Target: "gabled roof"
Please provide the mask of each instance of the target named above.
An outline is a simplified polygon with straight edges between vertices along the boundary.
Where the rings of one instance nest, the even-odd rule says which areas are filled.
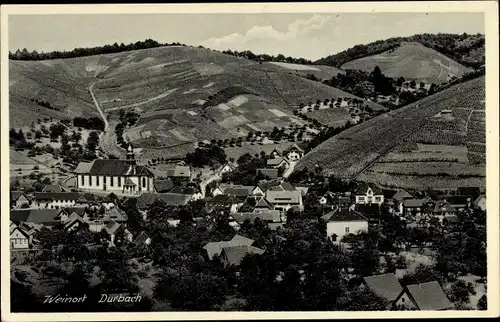
[[[75,192],[35,192],[35,200],[38,201],[44,201],[63,200],[77,200],[80,198],[80,194]]]
[[[252,192],[254,188],[253,186],[252,186],[233,185],[235,186],[231,186],[227,187],[223,190],[224,194],[231,195],[233,195],[237,197],[244,197],[252,195]]]
[[[304,152],[304,150],[295,143],[291,144],[285,151],[286,152],[293,151],[291,150],[296,150],[300,152]]]
[[[455,206],[466,206],[471,200],[472,202],[472,197],[467,195],[468,196],[464,196],[456,195],[454,196],[447,196],[442,199],[446,200],[450,205]]]
[[[360,221],[368,221],[368,219],[364,216],[358,212],[352,209],[348,208],[338,208],[326,214],[321,217],[324,221],[329,222],[339,222]]]
[[[406,286],[407,292],[412,300],[418,308],[419,310],[434,311],[441,310],[445,310],[453,308],[452,304],[446,296],[443,290],[437,281],[430,282],[411,285]]]
[[[141,194],[138,198],[144,205],[149,206],[157,199],[162,201],[168,206],[175,206],[184,205],[188,203],[190,196],[185,194],[165,193],[160,194],[154,193],[145,193],[147,192]]]
[[[126,177],[124,182],[124,186],[136,186],[136,184],[128,177]]]
[[[176,165],[175,167],[167,170],[167,176],[170,177],[180,177],[189,178],[191,175],[191,170],[189,166],[184,166]]]
[[[384,274],[364,277],[364,281],[372,292],[390,302],[392,302],[396,300],[403,290],[403,288],[399,282],[397,278],[392,272],[388,274]]]
[[[48,184],[50,185],[45,185],[43,189],[42,188],[42,192],[63,192],[65,191],[60,185],[56,184]]]
[[[424,198],[420,199],[405,199],[403,202],[404,207],[413,208],[419,207],[423,207],[428,201],[430,199]]]
[[[435,203],[434,211],[435,213],[446,212],[454,212],[457,210],[445,200],[442,200]]]
[[[104,217],[103,220],[105,222],[110,221],[123,222],[127,221],[127,215],[121,210],[117,207],[114,207],[110,209]]]
[[[92,169],[93,162],[80,162],[74,171],[77,174],[86,174],[90,173],[91,167]]]
[[[191,186],[184,187],[182,186],[175,186],[168,192],[171,193],[179,194],[192,195],[200,192],[198,188]]]
[[[274,209],[274,205],[270,202],[263,196],[259,196],[261,197],[257,197],[256,204],[255,203],[255,208],[263,208],[271,210]]]
[[[371,188],[373,192],[373,195],[383,195],[383,193],[381,189],[377,186],[373,184],[371,184],[361,183],[357,190],[355,194],[358,195],[366,195],[368,189]]]
[[[273,169],[275,168],[270,169],[265,168],[261,169],[257,169],[256,171],[256,175],[262,174],[263,176],[268,177],[271,179],[275,179],[279,177],[278,172],[279,172],[278,169]]]
[[[295,187],[290,183],[290,182],[284,181],[279,185],[286,191],[296,191]]]
[[[485,201],[486,197],[484,194],[482,194],[480,195],[475,199],[477,200],[474,200],[473,204],[477,207],[479,204],[484,198]]]
[[[77,214],[75,213],[74,213],[70,216],[69,216],[67,221],[66,221],[64,225],[66,228],[71,226],[72,225],[77,221],[81,223],[86,223],[87,221],[83,218]]]
[[[403,201],[405,199],[409,199],[414,197],[411,195],[406,191],[402,189],[400,190],[398,190],[392,197],[392,199],[399,201]]]
[[[15,222],[28,222],[50,226],[57,225],[60,221],[55,218],[58,214],[58,210],[54,209],[28,209],[24,210],[10,210],[10,219]]]
[[[154,180],[154,182],[153,184],[156,191],[156,192],[160,193],[164,193],[170,191],[174,186],[173,181],[170,179],[167,179],[163,180]]]
[[[264,192],[266,192],[274,187],[280,187],[281,183],[282,182],[278,179],[273,179],[269,180],[263,179],[265,180],[260,180],[258,184],[256,185]],[[285,190],[281,188],[278,188],[278,190],[283,191],[281,190]]]
[[[14,228],[10,230],[10,235],[12,235],[15,231],[19,231],[25,238],[29,239],[30,235],[23,229],[17,226],[15,227]]]
[[[280,156],[284,155],[283,154],[283,153],[280,149],[276,148],[272,150],[270,154],[271,155],[274,153],[278,154]]]
[[[139,165],[130,164],[129,160],[111,159],[97,159],[89,163],[81,163],[76,167],[75,173],[82,174],[99,175],[122,176],[134,175],[149,176],[154,176],[145,166]]]
[[[70,216],[74,213],[78,214],[78,215],[83,217],[85,215],[86,209],[87,208],[81,207],[69,207],[67,208],[62,208],[60,209],[56,218],[59,218],[61,213],[65,213],[66,215]]]
[[[288,164],[288,161],[282,157],[278,157],[276,158],[272,158],[267,160],[266,164],[269,166],[278,166],[282,163],[284,162]]]
[[[231,195],[221,194],[223,195],[217,195],[211,198],[209,202],[209,203],[214,204],[225,204],[229,205],[236,204],[240,202],[235,196]]]
[[[239,265],[244,257],[249,254],[257,254],[261,255],[265,252],[264,250],[253,246],[235,246],[231,247],[226,247],[221,251],[221,255],[225,260],[227,265]]]
[[[235,235],[232,239],[228,241],[216,242],[210,242],[206,244],[203,248],[207,251],[207,255],[211,261],[215,255],[220,255],[221,251],[226,247],[249,246],[253,244],[254,240],[245,237],[240,235]]]
[[[269,222],[280,222],[281,220],[280,211],[276,210],[265,210],[261,211],[247,212],[242,213],[238,213],[230,214],[237,223],[241,224],[246,220],[251,220],[249,221],[254,223],[255,219],[259,218],[264,221]]]
[[[148,239],[150,238],[145,232],[141,232],[135,239],[133,243],[136,245],[140,245],[145,244]]]
[[[116,234],[115,233],[120,227],[122,225],[112,220],[104,227],[104,230],[110,235]]]
[[[279,203],[301,204],[300,203],[300,202],[302,195],[300,191],[267,191],[266,196],[267,200],[274,204]]]
[[[11,202],[14,202],[18,200],[22,195],[29,200],[31,199],[22,191],[11,191],[10,194],[10,198]]]

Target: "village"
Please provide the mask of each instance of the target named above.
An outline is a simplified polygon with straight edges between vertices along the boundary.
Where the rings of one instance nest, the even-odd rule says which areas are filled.
[[[384,236],[383,240],[386,255],[358,276],[369,290],[384,299],[388,309],[445,310],[455,307],[436,280],[404,286],[398,281],[397,270],[406,269],[412,259],[426,257],[425,252],[435,252],[438,244],[436,234],[452,234],[470,224],[484,227],[486,212],[485,190],[471,188],[443,191],[412,191],[383,189],[374,184],[359,182],[344,182],[320,175],[320,169],[292,173],[293,165],[304,156],[304,151],[294,143],[286,151],[274,150],[268,155],[242,156],[238,160],[219,165],[204,181],[194,174],[196,170],[182,161],[172,164],[164,176],[156,177],[147,165],[138,165],[135,159],[134,149],[129,145],[126,159],[97,159],[91,162],[81,162],[72,173],[75,185],[69,188],[58,182],[47,183],[40,191],[26,192],[21,190],[11,191],[10,232],[10,244],[13,267],[25,265],[47,250],[47,235],[54,231],[77,235],[84,231],[95,237],[87,238],[88,246],[103,245],[108,248],[127,247],[153,248],[156,241],[154,230],[159,223],[172,227],[191,225],[195,227],[203,221],[221,226],[221,219],[232,230],[225,233],[226,239],[208,242],[200,249],[191,251],[201,253],[208,263],[219,263],[225,268],[237,269],[248,256],[261,256],[267,252],[265,243],[257,242],[241,231],[247,231],[249,226],[265,228],[281,239],[286,240],[282,232],[297,221],[308,219],[323,225],[322,236],[317,236],[347,252],[361,248],[375,235]],[[58,240],[51,243],[51,248],[65,240]],[[241,178],[246,176],[252,177],[251,183]],[[257,168],[250,166],[251,162],[258,162]],[[398,229],[408,229],[401,234]],[[148,256],[145,251],[140,257]],[[75,257],[66,255],[68,260]]]

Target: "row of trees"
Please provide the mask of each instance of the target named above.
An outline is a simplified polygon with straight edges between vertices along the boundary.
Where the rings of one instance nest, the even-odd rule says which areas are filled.
[[[88,48],[76,48],[70,51],[56,51],[45,53],[39,53],[34,49],[31,53],[25,48],[21,50],[17,50],[13,53],[9,51],[9,59],[16,60],[41,60],[56,59],[80,57],[104,54],[117,53],[127,51],[160,47],[164,46],[185,45],[177,42],[171,44],[167,43],[162,44],[152,39],[145,39],[147,40],[134,42],[127,45],[123,43],[119,44],[116,42],[112,45],[107,45]]]
[[[266,54],[255,54],[248,50],[239,52],[230,50],[226,50],[221,52],[222,53],[239,57],[243,57],[250,60],[259,61],[268,61],[279,62],[299,64],[313,64],[313,62],[309,60],[302,58],[285,57],[282,53],[275,56]]]
[[[102,119],[98,117],[91,117],[87,118],[83,117],[75,117],[73,120],[73,124],[75,127],[82,128],[90,130],[93,130],[104,131],[105,125]]]

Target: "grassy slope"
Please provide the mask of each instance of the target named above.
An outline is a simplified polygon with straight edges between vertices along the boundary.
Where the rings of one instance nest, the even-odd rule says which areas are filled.
[[[33,118],[48,115],[57,118],[73,117],[79,115],[97,115],[86,87],[95,81],[94,92],[101,106],[108,116],[114,118],[118,115],[119,109],[136,110],[141,116],[135,130],[131,129],[137,139],[137,132],[155,130],[160,126],[163,133],[172,130],[181,132],[170,139],[171,133],[161,139],[174,145],[184,142],[178,137],[185,137],[187,142],[209,139],[214,135],[219,138],[233,135],[216,123],[202,117],[202,107],[193,102],[200,99],[206,100],[212,95],[230,86],[242,86],[273,104],[279,105],[286,110],[292,105],[319,99],[354,96],[337,89],[298,76],[286,68],[267,63],[261,64],[248,60],[201,48],[171,46],[104,55],[45,61],[11,61],[11,126],[28,125]],[[30,98],[43,99],[60,110],[54,111],[37,105],[29,101]],[[332,67],[320,68],[321,74],[329,75],[338,71]],[[187,115],[186,111],[193,111],[198,115]],[[195,128],[203,128],[202,132]]]
[[[446,132],[430,118],[444,109],[451,109],[455,112],[474,109],[480,110],[484,109],[484,82],[484,77],[461,84],[456,85],[444,91],[425,98],[417,102],[369,120],[357,126],[353,127],[326,141],[307,154],[299,163],[296,169],[307,168],[312,169],[316,163],[321,165],[327,173],[345,178],[354,178],[362,172],[366,172],[373,163],[390,151],[405,151],[404,147],[423,140],[433,140],[437,144],[446,144],[442,141],[449,137],[463,145],[468,141],[475,141],[470,136],[470,131],[463,133],[463,124],[459,126],[457,133],[450,133]],[[431,128],[433,135],[428,137],[419,131],[423,126]],[[480,162],[473,167],[484,167],[484,162]],[[411,185],[411,181],[407,181],[405,185]],[[372,181],[378,178],[370,177]],[[484,123],[482,123],[482,128],[484,132]]]
[[[378,65],[384,74],[390,77],[395,78],[402,76],[407,79],[413,79],[438,84],[446,81],[449,74],[459,77],[472,69],[467,68],[438,52],[415,42],[406,43],[394,50],[387,51],[383,53],[354,60],[342,65],[342,69],[356,69],[371,72]]]

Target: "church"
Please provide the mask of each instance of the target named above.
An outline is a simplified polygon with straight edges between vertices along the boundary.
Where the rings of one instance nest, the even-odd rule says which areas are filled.
[[[137,165],[132,147],[130,143],[127,152],[126,160],[110,159],[97,159],[91,162],[81,162],[75,170],[77,190],[88,192],[103,192],[135,195],[139,195],[145,192],[154,192],[154,186],[153,184],[154,176],[152,172],[148,170],[146,166]]]

